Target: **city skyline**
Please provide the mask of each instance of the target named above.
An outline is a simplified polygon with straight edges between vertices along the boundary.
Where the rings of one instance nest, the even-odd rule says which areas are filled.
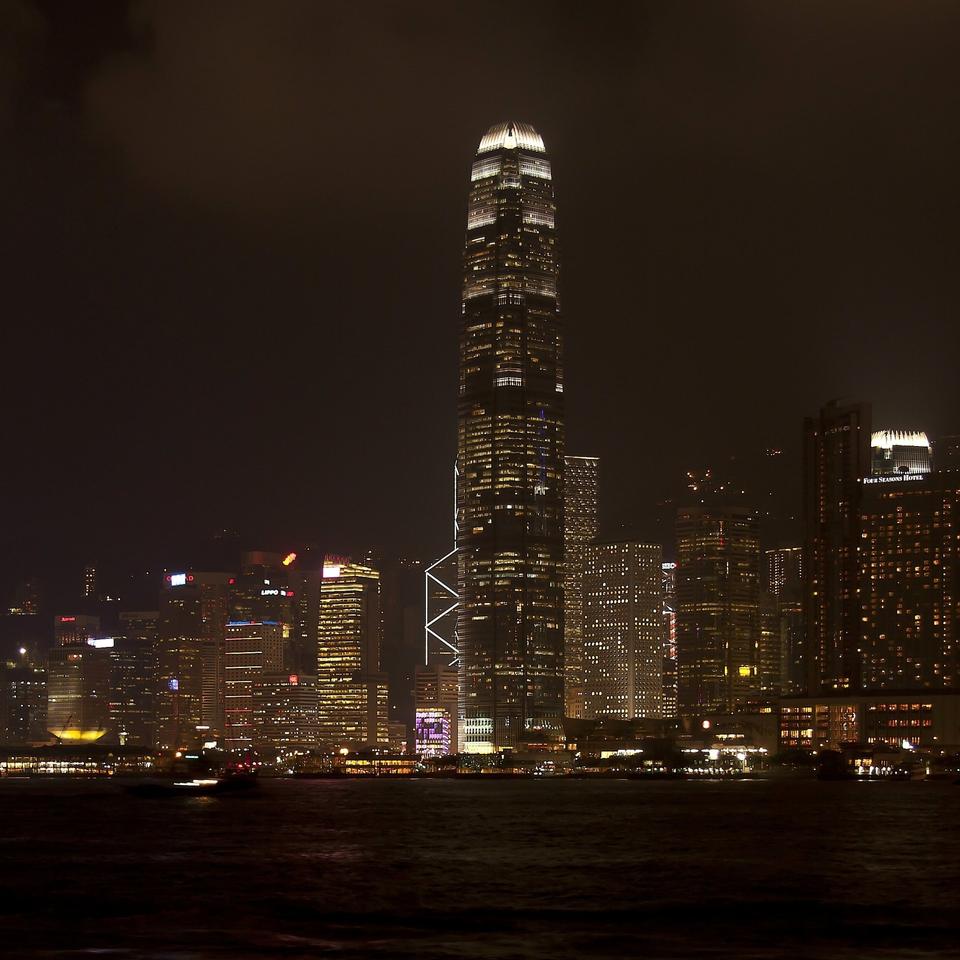
[[[150,570],[222,528],[239,529],[245,541],[380,542],[394,552],[430,555],[445,543],[449,509],[441,496],[454,452],[448,401],[455,395],[457,260],[464,210],[461,177],[477,131],[511,115],[533,124],[553,147],[562,191],[569,388],[582,399],[568,414],[569,447],[604,459],[604,525],[630,520],[644,527],[683,471],[771,445],[782,448],[792,478],[800,461],[799,419],[831,396],[869,397],[879,428],[954,433],[958,415],[948,359],[957,300],[947,265],[956,259],[951,210],[956,145],[931,118],[944,110],[953,36],[937,18],[915,10],[861,22],[840,5],[821,32],[817,14],[771,8],[704,13],[698,30],[670,10],[618,9],[609,27],[584,26],[593,54],[582,61],[580,21],[562,6],[543,35],[526,11],[497,45],[456,46],[463,63],[448,63],[457,103],[423,69],[393,81],[385,104],[374,71],[340,109],[316,95],[329,85],[297,38],[335,34],[337,57],[400,49],[415,64],[463,33],[463,12],[438,14],[428,35],[409,30],[399,12],[383,18],[358,53],[359,23],[349,11],[321,22],[306,12],[299,32],[251,13],[229,24],[238,50],[264,29],[276,54],[302,68],[304,86],[287,86],[264,57],[240,66],[226,47],[219,69],[237,85],[197,82],[201,62],[183,37],[209,38],[219,25],[209,13],[132,10],[122,4],[99,6],[87,30],[69,5],[39,7],[11,26],[24,66],[2,100],[13,148],[3,161],[22,187],[9,202],[20,242],[7,262],[14,323],[8,405],[18,413],[4,495],[21,507],[4,530],[3,575],[21,570],[50,579],[91,560],[106,566],[132,553]],[[332,397],[345,397],[401,469],[384,497],[368,434],[329,414]],[[277,474],[258,455],[238,472],[233,456],[250,434],[267,450],[284,450],[289,468]],[[906,341],[927,389],[889,375],[892,343]],[[658,456],[655,470],[619,440],[635,423]],[[173,111],[211,119],[183,127],[202,131],[207,153],[187,148]],[[507,43],[516,73],[501,78],[483,49]],[[650,353],[665,358],[636,379],[627,358]],[[372,172],[387,153],[399,167],[389,183]],[[842,38],[855,38],[865,60],[851,66]],[[332,146],[335,127],[357,145],[348,154]],[[154,107],[140,116],[128,99],[133,89]],[[413,216],[420,226],[400,242],[399,223]],[[399,121],[398,103],[419,105],[414,117]],[[30,333],[37,325],[52,332],[41,349]],[[323,420],[322,442],[309,442],[315,417]],[[916,44],[900,49],[901,22]],[[459,79],[486,76],[482,92]],[[286,114],[269,109],[277,96],[291,107]],[[332,183],[347,185],[349,209]],[[851,133],[854,113],[867,135]],[[642,50],[643,70],[627,65]]]

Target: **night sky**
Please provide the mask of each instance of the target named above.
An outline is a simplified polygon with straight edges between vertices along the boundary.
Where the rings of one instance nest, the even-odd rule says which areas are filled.
[[[7,241],[1,260],[5,322],[2,577],[70,569],[87,558],[110,564],[185,559],[192,543],[226,525],[251,547],[315,541],[351,549],[364,542],[428,557],[446,544],[450,526],[462,248],[469,167],[479,138],[493,122],[530,121],[544,136],[556,175],[567,342],[568,451],[603,458],[603,526],[644,518],[678,486],[684,469],[775,445],[798,474],[802,417],[833,396],[873,400],[875,425],[960,433],[957,320],[960,315],[960,4],[943,2],[552,3],[6,2],[0,9],[0,197]]]

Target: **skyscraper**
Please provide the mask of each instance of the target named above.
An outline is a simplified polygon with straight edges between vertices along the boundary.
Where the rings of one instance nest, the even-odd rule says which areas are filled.
[[[756,513],[747,507],[706,505],[678,508],[676,585],[677,607],[678,703],[679,716],[694,717],[705,713],[732,712],[754,696],[758,687],[758,645],[760,637],[759,598],[759,522]]]
[[[910,474],[865,478],[862,499],[862,531],[860,599],[861,609],[862,688],[908,690],[955,688],[960,684],[960,471],[952,470],[924,475]]]
[[[583,713],[588,718],[613,717],[623,719],[642,717],[659,718],[663,716],[662,676],[663,666],[663,591],[662,550],[660,546],[627,541],[615,543],[596,543],[585,546],[583,556]]]
[[[803,496],[805,593],[804,598],[805,657],[808,693],[855,690],[861,674],[860,648],[859,569],[861,480],[870,474],[871,410],[869,404],[832,402],[821,409],[818,417],[804,420],[804,487]]]
[[[224,651],[224,739],[227,749],[249,749],[259,737],[254,715],[255,689],[269,675],[276,675],[282,671],[285,636],[289,637],[290,625],[272,621],[232,621],[227,624]]]
[[[221,731],[223,723],[223,650],[229,602],[230,573],[185,571],[166,575],[161,589],[157,648],[157,742],[162,750],[197,744],[199,738],[197,726],[207,727],[204,739]]]
[[[558,265],[552,171],[541,136],[528,124],[508,122],[492,126],[481,140],[471,172],[464,264],[458,417],[458,639],[461,655],[461,750],[481,754],[514,744],[530,729],[560,734],[563,709],[563,479],[564,459],[562,337],[557,287]]]
[[[568,717],[583,717],[584,677],[583,654],[583,563],[585,546],[597,538],[599,531],[599,460],[595,457],[566,456],[564,460],[565,471],[564,484],[564,642],[565,712]]]
[[[379,572],[371,567],[330,558],[324,565],[320,598],[316,687],[318,737],[322,745],[335,749],[388,743],[387,677],[380,672],[380,647],[381,623]]]
[[[764,555],[766,563],[765,589],[774,600],[779,633],[780,673],[780,693],[796,695],[803,693],[807,685],[803,620],[803,594],[804,586],[803,549],[797,545],[766,550]]]
[[[457,723],[458,701],[458,674],[456,669],[440,664],[428,664],[417,669],[415,679],[415,752],[425,756],[440,756],[457,753],[459,749]]]

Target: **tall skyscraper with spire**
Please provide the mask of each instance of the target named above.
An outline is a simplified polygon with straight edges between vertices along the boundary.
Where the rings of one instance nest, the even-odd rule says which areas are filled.
[[[558,296],[558,257],[552,172],[542,138],[529,124],[506,122],[491,127],[481,140],[471,172],[464,264],[458,417],[458,635],[461,657],[461,751],[483,753],[511,746],[533,730],[559,734],[564,702],[563,631],[563,483],[564,455],[562,336]]]

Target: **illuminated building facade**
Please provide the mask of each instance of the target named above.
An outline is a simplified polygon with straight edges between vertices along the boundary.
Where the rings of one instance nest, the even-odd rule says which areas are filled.
[[[932,468],[932,449],[925,433],[916,431],[884,430],[873,432],[871,436],[871,475],[876,476],[886,476],[908,474],[929,474]]]
[[[862,500],[862,544],[860,556],[861,641],[864,689],[918,690],[960,687],[960,493],[960,471],[948,471],[923,475],[903,475],[901,482],[879,483],[864,481]]]
[[[804,582],[803,614],[805,634],[806,693],[856,689],[861,673],[860,653],[859,565],[861,480],[870,474],[871,409],[868,403],[842,404],[835,401],[822,408],[818,417],[804,420],[804,479],[803,498],[804,554],[803,558]]]
[[[254,744],[262,753],[274,749],[280,754],[313,749],[317,746],[317,702],[315,678],[302,674],[268,674],[257,680],[253,685]]]
[[[759,523],[755,511],[745,507],[704,505],[678,508],[676,533],[677,553],[676,582],[677,608],[678,708],[680,717],[694,717],[715,713],[731,713],[755,696],[758,686],[758,665],[760,570]]]
[[[70,642],[50,650],[47,666],[47,726],[50,733],[59,740],[67,742],[78,741],[91,742],[99,739],[107,733],[109,722],[110,658],[108,649],[86,643]]]
[[[202,740],[215,739],[223,731],[224,679],[223,669],[224,647],[231,581],[235,578],[230,573],[187,571],[167,574],[161,586],[157,648],[157,673],[156,696],[157,720],[157,746],[163,750],[193,746]]]
[[[54,618],[54,629],[55,641],[58,646],[78,645],[83,646],[90,640],[98,637],[101,629],[100,617],[78,614],[60,615]]]
[[[671,719],[676,718],[678,706],[677,695],[676,605],[676,564],[672,562],[663,562],[662,567],[663,624],[663,671],[662,694],[663,703],[662,716]]]
[[[781,662],[780,671],[780,693],[791,695],[800,695],[806,690],[807,678],[804,635],[803,610],[804,575],[803,564],[804,550],[798,545],[765,550],[764,554],[766,577],[765,587],[775,603]]]
[[[156,740],[156,686],[157,658],[156,641],[157,613],[152,613],[152,631],[148,619],[151,614],[144,612],[133,615],[141,619],[134,620],[121,614],[121,635],[114,638],[109,650],[110,666],[110,728],[111,739],[122,745],[135,745],[152,748]]]
[[[282,671],[285,634],[289,635],[289,625],[268,621],[232,621],[227,623],[224,648],[224,746],[230,750],[247,749],[253,746],[256,736],[254,704],[254,687],[268,675]]]
[[[459,471],[455,463],[454,468],[454,499],[453,544],[450,550],[424,569],[424,663],[458,666],[460,661],[457,634],[457,625],[459,605],[457,543],[458,539],[457,498]]]
[[[365,745],[387,745],[389,737],[389,714],[386,676],[380,672],[380,638],[381,624],[379,572],[369,566],[329,558],[324,562],[318,621],[317,690],[318,736],[320,743],[329,749],[354,748]]]
[[[661,546],[628,542],[587,544],[583,549],[583,620],[584,714],[589,719],[608,717],[623,719],[662,717],[663,618],[662,551]]]
[[[908,747],[953,752],[960,750],[960,695],[935,691],[909,692],[888,691],[883,692],[807,698],[782,698],[779,705],[781,749],[836,750],[847,744],[857,743],[875,746]]]
[[[415,679],[415,752],[423,756],[441,756],[459,753],[458,728],[458,669],[438,664],[417,667]]]
[[[555,209],[551,168],[541,136],[529,125],[511,122],[494,125],[481,140],[472,168],[464,261],[458,417],[458,640],[462,664],[461,686],[462,750],[481,754],[514,745],[528,731],[540,730],[559,737],[564,704],[563,639],[563,377]]]
[[[42,742],[49,739],[47,731],[47,675],[45,670],[35,666],[9,663],[0,666],[0,744],[21,745]]]
[[[576,718],[583,717],[584,691],[583,635],[583,563],[585,546],[597,538],[599,531],[599,458],[566,456],[564,460],[564,642],[565,716]]]

